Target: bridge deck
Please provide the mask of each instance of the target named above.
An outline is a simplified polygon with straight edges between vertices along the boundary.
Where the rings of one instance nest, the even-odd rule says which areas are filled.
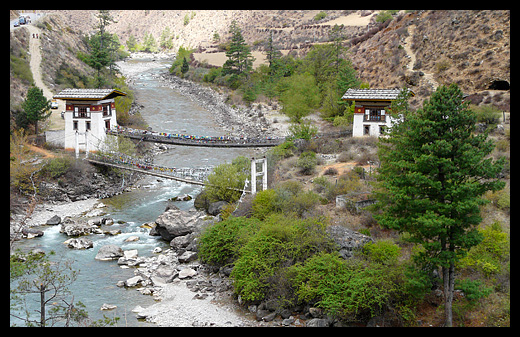
[[[116,164],[104,161],[95,160],[90,158],[84,159],[91,163],[101,165],[109,166],[117,168],[126,170],[133,171],[145,174],[159,177],[178,181],[190,184],[198,185],[203,186],[216,186],[211,184],[195,180],[177,177],[168,174],[157,172],[153,170],[149,170],[141,169],[136,167],[125,165]],[[239,189],[229,187],[229,189],[241,192],[250,193],[252,191]]]
[[[115,131],[109,130],[108,134],[118,135],[129,138],[138,140],[177,145],[187,146],[210,147],[232,148],[233,147],[243,148],[262,147],[274,147],[284,142],[285,138],[253,140],[242,139],[236,140],[229,139],[221,140],[193,139],[188,138],[170,137],[158,134],[146,133],[138,133]]]

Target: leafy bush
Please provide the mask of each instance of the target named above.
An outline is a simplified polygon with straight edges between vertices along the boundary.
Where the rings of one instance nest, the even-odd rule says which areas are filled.
[[[45,173],[49,174],[52,178],[57,178],[61,176],[66,173],[71,166],[74,160],[73,158],[64,156],[62,157],[58,157],[47,160],[47,164],[44,168]]]
[[[387,267],[374,263],[367,266],[359,261],[342,259],[336,253],[321,253],[310,258],[303,263],[299,263],[293,266],[290,273],[295,292],[299,302],[315,302],[315,306],[324,309],[327,314],[339,317],[367,315],[371,317],[380,312],[389,301],[400,293],[401,289],[400,285],[402,269],[394,267]]]
[[[318,108],[320,103],[320,98],[319,89],[313,76],[307,73],[300,75],[295,75],[282,79],[280,86],[284,88],[280,96],[280,100],[283,104],[282,112],[283,112],[295,122],[300,122],[302,117],[307,116],[314,109]]]
[[[487,277],[500,273],[505,266],[505,262],[509,259],[509,255],[510,242],[508,234],[503,231],[499,222],[495,222],[494,224],[483,229],[479,229],[479,233],[482,234],[484,238],[480,244],[471,248],[467,255],[460,261],[460,265],[462,268],[467,267],[473,267],[480,271]]]
[[[21,57],[15,57],[17,56],[11,54],[10,57],[10,69],[16,77],[20,78],[22,80],[26,83],[29,84],[33,82],[33,78],[32,73],[29,66],[29,62],[23,58]]]
[[[240,156],[233,160],[231,164],[225,163],[218,166],[214,169],[212,174],[207,177],[207,183],[205,191],[208,199],[212,202],[222,200],[231,203],[235,202],[240,199],[241,193],[239,190],[244,188],[245,180],[250,176],[250,161],[246,157]]]
[[[306,151],[301,154],[298,160],[297,165],[301,170],[301,174],[309,175],[313,173],[315,168],[317,165],[317,160],[316,155],[314,152],[310,151]]]
[[[277,194],[275,190],[271,189],[266,189],[268,190],[262,191],[257,193],[253,201],[252,206],[254,216],[259,219],[263,220],[270,214],[276,212],[276,200]]]
[[[318,134],[318,129],[310,124],[310,122],[299,123],[294,123],[290,125],[289,129],[291,136],[290,134],[290,139],[302,139],[309,140]]]
[[[465,295],[465,297],[470,303],[474,305],[481,298],[488,296],[492,292],[492,288],[484,286],[480,280],[472,280],[464,279],[462,280],[456,280],[455,285],[455,289],[459,289],[463,291]]]
[[[400,254],[401,248],[397,245],[389,241],[378,241],[374,243],[370,242],[364,245],[363,249],[363,253],[371,260],[378,263],[387,264],[394,264],[397,260]]]
[[[293,156],[295,147],[293,141],[285,141],[285,142],[273,148],[270,151],[271,156],[275,162],[276,161]]]
[[[498,124],[501,117],[501,111],[497,109],[497,108],[490,104],[485,104],[487,105],[475,106],[477,107],[472,107],[472,110],[476,113],[477,121],[477,122],[481,123],[485,123],[489,125],[494,125]]]
[[[327,16],[327,13],[323,11],[320,12],[314,16],[314,20],[317,21],[321,20]]]
[[[232,262],[238,257],[239,250],[253,233],[258,229],[260,222],[254,218],[236,218],[231,216],[224,221],[219,222],[207,228],[201,235],[198,247],[198,252],[201,259],[206,263],[214,265],[222,266]]]
[[[241,249],[231,275],[234,280],[235,293],[246,301],[256,301],[263,300],[269,292],[283,293],[283,290],[274,288],[286,283],[279,281],[274,283],[270,281],[285,274],[285,269],[298,261],[302,261],[321,251],[330,251],[334,245],[325,233],[325,223],[320,219],[309,219],[303,220],[279,214],[273,214],[265,220],[261,227]]]

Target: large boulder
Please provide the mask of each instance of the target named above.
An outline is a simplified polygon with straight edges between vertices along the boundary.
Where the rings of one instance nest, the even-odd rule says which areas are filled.
[[[351,230],[340,225],[335,225],[329,226],[326,230],[329,235],[334,241],[338,247],[340,255],[345,259],[353,256],[353,252],[362,248],[365,244],[369,242],[373,242],[373,239],[368,236],[362,234],[358,232]]]
[[[216,201],[218,202],[211,203],[208,208],[208,214],[215,216],[221,213],[223,209],[227,204],[228,206],[228,202],[224,201]]]
[[[46,224],[49,225],[57,225],[61,223],[62,219],[58,215],[54,215],[54,216],[47,220]]]
[[[106,261],[119,259],[120,257],[124,256],[124,253],[120,246],[114,245],[109,245],[111,244],[107,245],[101,246],[96,256],[95,257],[96,260]]]
[[[60,232],[65,234],[69,236],[77,236],[88,235],[97,231],[98,227],[85,221],[76,221],[69,219],[61,223],[61,227]]]
[[[64,242],[69,248],[81,250],[82,249],[86,249],[93,248],[93,241],[86,237],[80,237],[78,238],[73,238],[69,239]]]
[[[164,240],[169,241],[178,236],[184,236],[194,232],[198,233],[200,230],[204,222],[203,217],[204,219],[205,214],[194,210],[182,211],[176,207],[170,207],[156,219],[155,232],[159,234]]]

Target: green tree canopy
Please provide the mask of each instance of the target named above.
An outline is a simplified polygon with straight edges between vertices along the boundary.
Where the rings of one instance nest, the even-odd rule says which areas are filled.
[[[231,42],[229,48],[226,52],[228,59],[223,66],[224,72],[239,75],[243,73],[247,73],[251,71],[253,63],[255,59],[251,54],[249,46],[246,44],[241,32],[240,28],[234,20],[233,20],[230,26]]]
[[[50,108],[51,101],[46,99],[43,94],[43,90],[35,86],[33,86],[28,90],[26,98],[22,104],[22,108],[26,115],[27,120],[35,125],[35,134],[38,134],[38,121],[47,119],[51,114],[52,112]]]
[[[474,134],[476,118],[474,113],[468,109],[468,103],[463,101],[463,94],[456,84],[448,86],[440,86],[416,113],[401,111],[405,116],[398,125],[394,125],[386,138],[381,138],[378,152],[381,163],[378,178],[377,199],[383,212],[374,216],[382,226],[409,234],[409,241],[422,245],[424,249],[417,257],[420,262],[433,268],[442,267],[444,284],[446,325],[451,327],[452,321],[451,305],[453,296],[455,273],[455,263],[466,254],[469,249],[481,242],[482,238],[476,227],[481,221],[479,206],[486,202],[481,196],[488,190],[497,191],[505,186],[497,177],[505,163],[505,158],[495,161],[487,157],[492,151],[494,147],[493,141],[487,139],[487,134]]]

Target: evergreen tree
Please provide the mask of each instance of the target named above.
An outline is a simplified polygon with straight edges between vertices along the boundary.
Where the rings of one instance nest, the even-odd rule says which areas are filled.
[[[185,57],[184,56],[182,65],[181,70],[182,74],[185,74],[189,69],[189,65]]]
[[[130,36],[126,43],[127,46],[129,51],[131,52],[135,52],[136,50],[137,41],[136,40],[134,35],[130,35]]]
[[[101,70],[108,66],[113,67],[115,60],[113,49],[117,50],[119,48],[119,44],[114,43],[112,35],[106,32],[106,27],[115,21],[110,14],[108,10],[99,10],[99,14],[95,17],[99,19],[99,23],[93,27],[99,31],[89,38],[90,55],[87,59],[87,63],[92,67],[97,70],[97,75],[96,80],[98,88],[102,87],[105,81],[101,76]]]
[[[173,42],[171,33],[169,27],[167,27],[162,31],[160,39],[160,47],[164,49],[172,49],[173,47]]]
[[[46,99],[43,94],[43,90],[35,86],[33,86],[28,90],[26,98],[22,104],[22,108],[26,115],[27,120],[35,125],[35,134],[38,134],[38,121],[47,119],[51,114],[52,112],[50,108],[51,101]]]
[[[442,267],[444,286],[446,326],[452,326],[452,305],[455,276],[455,264],[472,247],[481,242],[482,238],[476,227],[481,221],[479,206],[485,204],[485,200],[480,197],[487,191],[496,191],[504,188],[504,183],[496,178],[506,163],[504,158],[494,161],[487,157],[492,151],[494,147],[493,141],[487,139],[487,134],[474,134],[476,118],[474,113],[468,109],[468,103],[463,101],[463,94],[456,84],[441,86],[423,104],[423,109],[414,113],[407,110],[406,104],[398,104],[404,117],[399,124],[394,124],[386,138],[380,138],[379,150],[378,154],[381,161],[378,178],[378,189],[375,194],[383,213],[374,215],[382,226],[402,232],[408,233],[410,242],[420,244],[424,249],[415,258],[425,266],[432,268]]]
[[[225,73],[228,73],[240,75],[243,73],[247,73],[251,71],[253,63],[255,59],[252,57],[249,46],[246,44],[241,32],[241,30],[234,19],[231,24],[229,32],[230,32],[232,36],[230,45],[228,51],[226,51],[226,55],[228,58],[223,67]]]
[[[267,59],[269,63],[269,68],[271,69],[271,73],[275,72],[275,68],[277,64],[277,62],[280,58],[282,54],[279,50],[274,47],[272,36],[272,31],[270,31],[270,34],[268,39],[267,46],[266,51],[267,49]]]

